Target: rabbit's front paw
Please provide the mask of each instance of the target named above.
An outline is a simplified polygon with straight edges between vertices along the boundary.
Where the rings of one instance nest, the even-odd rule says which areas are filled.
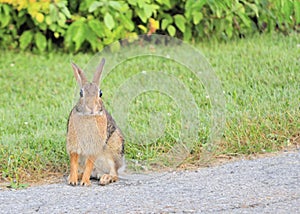
[[[81,181],[80,185],[83,186],[90,186],[91,184],[91,183],[90,179],[84,179],[84,177]]]
[[[117,178],[119,177],[107,174],[104,174],[100,179],[99,184],[102,185],[106,185],[110,183],[115,182],[119,179]]]
[[[78,183],[78,178],[77,174],[71,174],[69,175],[68,184],[69,184],[73,186],[76,186]]]

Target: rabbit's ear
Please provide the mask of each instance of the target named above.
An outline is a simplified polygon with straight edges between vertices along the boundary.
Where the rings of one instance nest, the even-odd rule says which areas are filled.
[[[101,73],[102,73],[105,62],[105,60],[106,59],[102,58],[101,62],[97,68],[97,69],[95,73],[93,79],[93,83],[94,83],[98,86],[99,86]]]
[[[80,86],[81,88],[87,81],[87,80],[84,73],[75,63],[71,62],[72,67],[74,72],[74,76],[75,76],[77,82]]]

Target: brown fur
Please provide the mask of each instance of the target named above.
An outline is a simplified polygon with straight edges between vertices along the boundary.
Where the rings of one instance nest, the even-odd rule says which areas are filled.
[[[105,109],[102,100],[99,96],[99,90],[98,85],[104,64],[104,60],[102,60],[95,73],[92,83],[88,82],[82,70],[77,65],[73,64],[72,65],[75,77],[82,90],[82,96],[71,112],[68,119],[67,140],[66,147],[70,157],[70,174],[68,183],[72,185],[77,185],[79,176],[82,174],[81,185],[90,185],[90,179],[91,175],[100,179],[100,185],[105,185],[118,180],[118,171],[124,164],[124,138],[120,130],[111,116]]]

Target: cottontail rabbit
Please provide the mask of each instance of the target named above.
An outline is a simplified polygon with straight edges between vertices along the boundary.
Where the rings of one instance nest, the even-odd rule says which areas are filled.
[[[118,180],[118,171],[124,164],[124,139],[120,129],[116,125],[114,120],[104,107],[101,97],[102,93],[99,87],[100,78],[104,65],[105,61],[103,58],[95,73],[92,82],[88,82],[84,73],[76,64],[72,63],[75,77],[80,87],[80,97],[78,102],[72,110],[69,116],[68,123],[66,147],[70,157],[70,174],[67,182],[72,185],[77,185],[79,179],[81,178],[81,185],[90,185],[90,176],[100,178],[99,185],[105,185]]]

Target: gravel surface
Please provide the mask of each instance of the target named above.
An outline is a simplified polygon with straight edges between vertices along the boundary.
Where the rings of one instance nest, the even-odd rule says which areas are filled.
[[[252,160],[243,160],[215,167],[200,169],[195,171],[170,172],[147,174],[135,174],[125,175],[119,182],[103,187],[93,183],[91,187],[69,186],[65,183],[46,185],[16,191],[8,190],[0,190],[0,213],[120,213],[238,213],[300,213],[300,151],[292,153],[285,153],[275,157]]]

